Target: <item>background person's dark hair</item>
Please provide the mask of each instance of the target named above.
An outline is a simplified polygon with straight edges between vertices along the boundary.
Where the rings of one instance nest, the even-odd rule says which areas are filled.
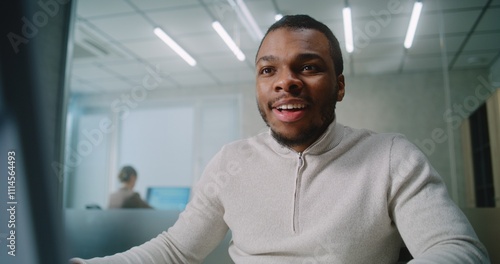
[[[119,173],[118,177],[121,182],[128,182],[133,174],[134,175],[137,177],[137,173],[135,169],[131,166],[124,166]]]
[[[273,24],[267,31],[259,46],[259,51],[265,37],[271,32],[278,29],[283,28],[291,29],[295,30],[302,29],[312,29],[317,30],[325,35],[328,40],[330,48],[330,52],[332,59],[334,63],[334,68],[337,76],[343,73],[343,61],[342,54],[338,40],[330,29],[324,24],[307,15],[286,15],[278,21]]]

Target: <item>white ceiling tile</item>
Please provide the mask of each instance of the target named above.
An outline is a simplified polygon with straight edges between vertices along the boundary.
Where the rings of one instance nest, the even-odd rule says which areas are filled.
[[[197,86],[201,88],[207,86],[217,85],[217,83],[215,79],[211,76],[203,72],[199,71],[195,72],[197,73],[193,73],[173,74],[169,76],[182,87],[188,87]]]
[[[441,0],[439,1],[424,1],[424,10],[427,11],[441,11],[447,12],[451,10],[468,9],[482,9],[485,4],[486,4],[488,0],[476,0],[472,1],[468,0]]]
[[[415,39],[412,46],[408,51],[411,54],[421,54],[419,55],[428,54],[438,54],[442,52],[441,47],[440,40],[439,36],[435,36],[431,37],[425,37]],[[465,33],[464,35],[460,36],[445,37],[446,51],[449,52],[455,52],[459,50],[461,44],[466,37]]]
[[[496,51],[500,50],[500,34],[481,34],[477,33],[472,35],[464,48],[464,51],[489,51],[496,50]]]
[[[158,57],[149,59],[150,63],[159,69],[163,76],[166,76],[178,73],[182,73],[191,72],[191,73],[195,72],[200,69],[199,68],[198,64],[194,66],[192,66],[188,65],[183,59],[177,56],[173,57],[165,58]]]
[[[301,0],[276,0],[278,6],[282,13],[287,15],[302,14],[308,14],[312,16],[316,19],[323,22],[333,19],[342,19],[342,13],[343,1],[319,0],[314,1],[313,5],[309,0],[309,2]]]
[[[226,21],[222,21],[221,24],[234,41],[242,50],[247,49],[255,49],[259,45],[259,41],[254,41],[244,27],[238,24],[226,23]],[[224,46],[228,51],[229,49],[224,42],[215,31],[215,30],[211,29],[210,33],[217,38],[220,46]]]
[[[395,16],[386,22],[381,22],[375,19],[362,19],[353,21],[353,29],[354,39],[355,43],[362,43],[369,42],[374,39],[400,39],[402,43],[407,29],[407,25],[409,21],[409,17],[403,16]]]
[[[364,46],[361,48],[355,48],[354,53],[353,51],[353,56],[355,60],[364,60],[373,58],[377,58],[381,57],[381,54],[390,54],[391,57],[398,56],[403,56],[404,48],[402,44],[397,42],[389,42],[385,43],[369,43],[369,45]]]
[[[167,57],[174,57],[178,56],[173,50],[158,38],[154,38],[146,40],[142,41],[124,42],[122,44],[134,54],[142,58],[146,58],[146,59],[150,58]],[[183,44],[176,40],[179,45],[183,47]],[[189,54],[190,52],[188,49],[187,51]]]
[[[90,19],[89,22],[94,25],[109,36],[115,41],[121,41],[133,39],[148,38],[154,38],[156,37],[153,32],[154,26],[149,23],[148,21],[138,14],[127,14],[125,15],[115,16],[103,18],[95,19]]]
[[[256,21],[256,22],[260,27],[264,34],[267,28],[275,22],[274,16],[276,15],[276,11],[271,1],[264,0],[266,1],[246,1],[246,4],[250,12]],[[222,1],[220,0],[211,0],[214,1]],[[227,3],[227,1],[223,1]]]
[[[500,6],[499,6],[495,8],[492,8],[486,11],[483,17],[479,23],[477,27],[477,31],[486,31],[493,30],[500,31],[500,22],[499,17],[500,19]]]
[[[167,0],[169,1],[163,0],[129,0],[136,6],[142,10],[153,10],[169,8],[179,8],[192,5],[198,5],[200,1],[196,0]]]
[[[200,65],[214,72],[218,72],[220,70],[226,70],[228,69],[242,71],[249,71],[253,73],[254,57],[247,56],[247,62],[238,61],[235,56],[231,53],[220,53],[218,54],[209,55],[201,57],[199,61]],[[251,68],[249,64],[253,66]]]
[[[432,37],[419,38],[415,39],[411,47],[408,51],[408,53],[413,54],[420,54],[418,55],[427,54],[439,54],[441,51],[440,38],[437,36]],[[465,38],[465,36],[461,38]]]
[[[440,35],[441,23],[445,34],[460,33],[468,33],[477,19],[481,10],[465,11],[460,11],[444,13],[444,14],[433,12],[434,13],[422,14],[422,15],[417,28],[416,37],[424,35]]]
[[[350,1],[351,11],[354,19],[373,20],[377,21],[381,24],[386,24],[391,23],[392,19],[396,17],[404,16],[408,16],[411,12],[413,7],[413,1],[401,1],[375,0],[369,1]]]
[[[192,53],[193,56],[198,55],[207,55],[223,53],[233,54],[232,52],[222,39],[219,37],[215,31],[203,34],[191,35],[180,38],[179,41],[182,42],[182,46],[187,50]],[[258,45],[258,43],[254,43],[246,32],[242,32],[239,38],[233,37],[233,39],[243,52],[246,53],[246,51],[253,51]],[[244,54],[248,56],[253,54]]]
[[[133,8],[123,0],[108,0],[104,1],[100,0],[81,0],[77,2],[77,15],[88,18],[91,17],[104,16],[108,16],[116,14],[134,12]]]
[[[212,20],[209,15],[203,8],[196,6],[197,7],[160,11],[150,11],[146,14],[157,24],[154,26],[159,26],[174,39],[177,37],[184,35],[195,34],[212,31],[212,27],[211,26]]]
[[[103,66],[112,71],[124,76],[146,75],[149,74],[148,69],[147,71],[148,66],[143,63],[135,61],[131,61],[129,62],[113,63],[109,63],[103,64]]]

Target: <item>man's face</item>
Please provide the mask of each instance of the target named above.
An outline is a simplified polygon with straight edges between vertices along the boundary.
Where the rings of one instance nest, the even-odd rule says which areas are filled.
[[[283,144],[288,146],[299,152],[303,151],[319,137],[333,120],[335,116],[335,105],[337,101],[341,101],[344,95],[344,79],[343,75],[336,76],[333,62],[330,54],[328,40],[320,31],[309,29],[293,30],[282,28],[269,33],[264,40],[257,55],[256,62],[256,90],[258,107],[262,117],[271,130],[274,137]]]

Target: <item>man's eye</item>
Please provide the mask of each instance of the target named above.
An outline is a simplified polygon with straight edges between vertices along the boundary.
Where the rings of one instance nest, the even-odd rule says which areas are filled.
[[[271,74],[273,72],[272,68],[264,68],[259,72],[262,74]]]
[[[311,65],[306,65],[302,68],[304,72],[305,71],[317,71],[317,68],[315,66]]]

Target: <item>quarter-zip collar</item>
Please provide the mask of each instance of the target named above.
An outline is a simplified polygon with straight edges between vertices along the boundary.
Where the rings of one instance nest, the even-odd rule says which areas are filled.
[[[324,153],[336,147],[341,141],[343,137],[344,133],[344,127],[342,124],[338,124],[335,119],[328,127],[324,133],[312,144],[305,150],[301,153],[306,153],[315,155],[319,155]],[[290,148],[281,144],[277,141],[271,136],[270,137],[270,146],[276,153],[287,156],[290,155],[296,156],[297,152]],[[271,130],[269,128],[268,133],[271,134]]]

